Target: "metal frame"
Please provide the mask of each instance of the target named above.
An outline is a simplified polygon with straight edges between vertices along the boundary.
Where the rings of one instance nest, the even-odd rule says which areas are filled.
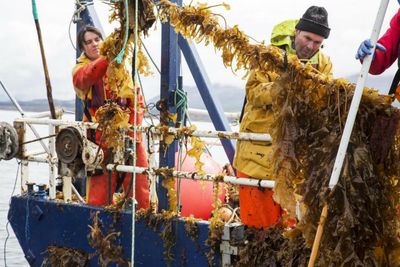
[[[169,126],[175,126],[175,123],[171,121],[165,120],[162,118],[168,118],[168,113],[172,114],[176,114],[177,110],[173,100],[178,84],[178,80],[181,64],[181,57],[177,42],[178,37],[173,28],[169,23],[162,24],[161,37],[161,74],[160,97],[161,100],[166,107],[160,111],[160,123]],[[161,146],[159,160],[161,167],[167,167],[171,168],[175,166],[175,153],[177,149],[177,142],[175,141],[167,147]],[[164,177],[160,176],[156,188],[159,202],[158,203],[159,210],[163,209],[168,211],[168,203],[167,190],[162,186]],[[171,1],[182,5],[182,0]]]
[[[180,50],[182,51],[197,86],[200,94],[206,106],[212,121],[216,130],[223,131],[231,131],[228,121],[223,111],[222,106],[217,98],[211,89],[211,84],[195,47],[181,36],[176,34],[172,26],[165,22],[162,26],[161,39],[162,39],[161,56],[161,74],[160,97],[166,106],[165,109],[160,111],[162,118],[166,118],[167,113],[177,114],[177,109],[173,100],[177,87],[181,85],[182,77],[180,76],[181,60]],[[160,148],[160,166],[173,168],[175,165],[175,153],[178,145],[174,142],[166,148]],[[101,29],[101,27],[95,11],[90,5],[91,9],[87,8],[80,13],[81,19],[77,23],[77,33],[86,25],[94,25]],[[161,186],[163,177],[160,177],[157,186],[157,193],[159,200],[159,208],[168,210],[167,190]],[[228,139],[224,139],[220,141],[231,164],[235,153],[235,142]],[[75,105],[76,111],[75,120],[81,120],[83,112],[82,101],[76,97]],[[93,3],[93,0],[81,0],[81,4],[88,4]],[[172,2],[182,5],[182,0],[173,0]],[[76,55],[77,59],[80,56],[81,52],[78,47]],[[170,126],[174,126],[174,122],[163,122]]]
[[[231,131],[231,128],[227,119],[225,115],[221,104],[217,97],[211,89],[211,83],[204,68],[200,58],[194,45],[190,43],[179,34],[178,42],[187,63],[198,88],[199,92],[208,111],[211,119],[213,123],[216,130],[225,131]],[[220,140],[223,146],[226,154],[232,165],[235,152],[235,144],[230,140]]]

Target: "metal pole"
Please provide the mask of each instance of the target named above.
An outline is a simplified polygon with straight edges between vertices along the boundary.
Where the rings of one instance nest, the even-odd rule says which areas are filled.
[[[176,171],[172,171],[171,175],[176,178],[180,179],[203,180],[212,182],[217,180],[223,182],[238,185],[242,185],[258,187],[269,188],[274,188],[275,182],[276,181],[260,179],[243,178],[232,176],[224,176],[220,178],[216,175],[208,174],[203,175],[199,175],[194,172]],[[125,165],[108,164],[106,167],[109,170],[114,170],[120,172],[126,172],[130,173],[134,172],[141,173],[150,173],[153,175],[157,175],[157,172],[153,169],[141,167]]]
[[[330,179],[329,186],[330,190],[334,188],[338,182],[340,173],[341,173],[343,162],[346,154],[352,131],[362,96],[364,86],[373,57],[376,45],[387,8],[389,0],[382,0],[380,5],[371,35],[371,42],[374,46],[372,50],[372,55],[367,55],[364,61],[359,75],[346,122],[339,147]],[[322,211],[312,250],[308,267],[313,267],[317,257],[321,239],[323,232],[326,219],[328,215],[328,203],[326,203]]]
[[[185,135],[190,136],[194,136],[208,138],[231,139],[243,140],[252,141],[263,141],[267,143],[271,143],[272,141],[270,134],[264,133],[257,133],[235,132],[214,131],[210,131],[204,130],[202,131],[196,130],[192,132],[185,133]],[[24,119],[16,119],[15,121],[19,122],[30,123],[41,125],[50,125],[59,126],[64,125],[80,127],[87,127],[91,129],[96,129],[98,125],[97,123],[72,121],[62,120],[42,119],[38,118],[26,118]],[[163,135],[164,131],[162,129],[140,126],[135,129],[139,132],[147,132],[151,128],[152,134],[157,135]],[[166,131],[170,134],[179,135],[179,129],[177,128],[169,127]],[[130,131],[131,131],[135,128],[131,128]]]
[[[0,80],[0,83],[3,89],[6,93],[14,105],[21,115],[23,118],[25,114],[23,110],[17,101],[4,85]],[[28,126],[30,127],[36,138],[40,139],[40,135],[36,130],[31,124],[27,123]],[[44,140],[39,140],[44,150],[49,154],[50,154],[50,151],[43,141]]]
[[[32,0],[32,10],[35,23],[39,42],[42,60],[42,62],[44,70],[45,78],[47,93],[47,97],[51,114],[52,118],[56,120],[56,115],[52,94],[52,89],[49,75],[48,70],[47,63],[45,55],[40,26],[38,16],[36,4],[36,0]]]
[[[354,94],[349,111],[341,141],[335,161],[332,174],[330,180],[329,185],[330,190],[337,184],[344,160],[354,124],[355,119],[357,114],[363,91],[363,90],[370,66],[373,58],[373,54],[365,57],[360,73],[358,77],[357,83]],[[376,45],[385,15],[387,8],[389,0],[382,0],[380,5],[371,36],[371,42],[374,46],[372,51],[374,53]]]
[[[1,80],[0,83],[0,84],[5,92],[8,96],[11,101],[14,105],[16,109],[20,112],[21,116],[24,117],[24,112],[21,107],[17,101],[11,94],[7,89],[2,82]]]

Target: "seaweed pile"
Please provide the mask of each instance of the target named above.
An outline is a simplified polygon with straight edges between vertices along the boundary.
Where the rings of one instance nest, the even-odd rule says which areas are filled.
[[[132,77],[132,72],[127,69],[127,63],[132,66],[132,56],[134,53],[135,33],[136,27],[138,31],[137,50],[137,72],[146,75],[152,74],[147,60],[142,51],[142,45],[140,37],[147,35],[148,30],[156,20],[153,11],[154,3],[150,0],[142,0],[138,1],[138,9],[135,5],[135,1],[118,1],[104,0],[103,2],[109,5],[112,12],[109,19],[110,22],[115,21],[119,23],[119,27],[114,30],[103,42],[100,49],[100,54],[108,59],[109,64],[106,73],[105,86],[112,92],[108,97],[110,103],[103,105],[96,113],[96,120],[102,129],[107,131],[102,136],[102,141],[115,151],[122,148],[123,142],[120,136],[119,128],[127,130],[129,126],[129,115],[131,111],[128,109],[121,109],[118,105],[111,103],[120,98],[131,99],[133,103],[137,104],[137,98],[139,87],[135,88],[135,84]],[[137,12],[138,16],[138,27],[135,26],[136,21],[135,16]],[[140,107],[134,106],[135,112]]]
[[[328,184],[355,86],[346,80],[329,78],[308,65],[304,65],[294,56],[287,55],[278,48],[261,44],[251,44],[248,37],[236,26],[230,28],[219,22],[221,16],[212,12],[210,7],[205,4],[181,7],[166,0],[162,0],[157,3],[160,19],[164,22],[169,21],[182,36],[207,44],[213,44],[216,49],[222,51],[222,58],[226,67],[264,72],[269,71],[277,73],[279,77],[273,89],[273,107],[275,118],[273,135],[274,157],[276,180],[275,198],[290,216],[294,216],[297,201],[302,203],[302,217],[288,239],[282,240],[277,238],[279,246],[291,248],[302,247],[300,255],[292,255],[300,265],[306,262],[309,256],[309,248],[312,244],[322,207],[329,202],[329,212],[325,232],[321,241],[320,255],[317,261],[317,266],[394,266],[399,263],[399,221],[397,213],[400,198],[399,189],[400,161],[399,148],[400,142],[399,111],[391,106],[392,97],[378,95],[376,91],[365,88],[339,183],[331,193]],[[123,31],[125,19],[122,2],[109,1],[115,6],[116,13],[111,17],[121,19],[121,28],[103,43],[102,54],[113,60],[124,46],[119,42],[125,38]],[[116,96],[121,97],[132,96],[132,81],[124,78],[130,76],[116,63],[112,63],[107,75],[111,77],[110,86],[115,89]],[[217,246],[221,222],[217,215],[211,225],[209,242],[211,247]],[[287,266],[294,261],[284,257],[274,257],[276,263]],[[252,258],[242,258],[243,264],[251,264]],[[263,239],[268,240],[268,235],[260,235]],[[127,39],[132,42],[132,35]]]
[[[342,264],[353,266],[395,266],[389,260],[399,245],[398,239],[399,221],[397,210],[400,198],[399,177],[399,164],[400,156],[398,148],[400,137],[399,123],[400,115],[399,110],[391,106],[392,98],[378,95],[375,91],[365,90],[353,130],[339,183],[331,192],[327,188],[354,90],[354,84],[344,83],[340,86],[327,86],[316,83],[309,79],[305,79],[294,72],[288,72],[279,79],[273,89],[274,100],[273,107],[276,119],[272,134],[274,142],[274,158],[277,184],[275,194],[280,204],[293,214],[296,200],[302,202],[304,216],[297,226],[302,232],[306,243],[310,248],[314,238],[322,207],[328,202],[329,212],[325,230],[327,234],[323,235],[317,266],[334,266]]]
[[[121,245],[117,244],[117,240],[121,233],[115,231],[111,225],[104,235],[102,228],[104,228],[98,218],[99,212],[95,212],[97,213],[92,214],[93,225],[89,225],[90,231],[88,238],[89,245],[95,249],[95,253],[91,257],[98,255],[98,264],[101,266],[107,266],[111,263],[115,263],[119,266],[130,266],[130,262],[123,257],[123,249]]]
[[[41,266],[48,267],[55,267],[53,266],[62,267],[83,267],[88,265],[89,259],[89,255],[82,251],[75,249],[63,247],[55,246],[49,246],[47,249],[45,258]]]
[[[130,59],[134,51],[135,35],[133,34],[136,28],[135,12],[138,12],[138,35],[147,35],[148,29],[153,25],[155,18],[153,11],[153,2],[149,0],[140,0],[138,10],[136,10],[135,1],[126,1],[129,5],[125,7],[125,1],[115,1],[106,0],[102,2],[108,3],[112,12],[109,18],[110,22],[114,21],[118,22],[120,27],[116,28],[103,42],[100,53],[108,59],[109,63],[107,70],[107,85],[113,93],[112,99],[119,97],[124,98],[134,98],[133,82],[131,73],[126,67],[126,61]],[[140,39],[137,40],[138,48],[138,72],[144,74],[150,74],[149,66],[146,58],[142,52],[141,47],[142,47]]]
[[[265,229],[249,228],[245,230],[244,239],[241,243],[236,244],[239,248],[239,259],[234,264],[234,266],[256,266],[258,267],[277,266],[296,267],[307,266],[308,262],[308,256],[304,257],[304,255],[310,255],[310,249],[306,247],[302,236],[298,236],[290,241],[283,236],[284,229],[282,225],[276,225],[278,226]]]
[[[289,215],[295,215],[296,200],[302,202],[303,215],[295,232],[303,234],[305,244],[310,247],[314,238],[322,207],[329,202],[329,212],[325,232],[321,242],[321,252],[317,262],[318,266],[394,266],[399,263],[398,240],[399,219],[397,213],[399,202],[399,151],[400,131],[398,127],[399,111],[391,106],[392,97],[378,95],[376,91],[365,88],[362,101],[353,131],[339,184],[331,193],[327,187],[355,86],[344,79],[332,79],[320,73],[308,65],[303,65],[294,57],[286,55],[278,48],[261,44],[256,45],[250,44],[249,39],[237,26],[230,28],[221,26],[218,20],[219,16],[211,12],[210,7],[205,5],[180,7],[166,0],[159,1],[161,20],[168,21],[175,27],[175,31],[198,42],[211,43],[217,49],[222,51],[222,56],[225,66],[265,72],[270,71],[276,72],[280,77],[274,89],[274,101],[273,106],[276,122],[274,126],[273,138],[275,169],[277,186],[275,196],[277,201],[287,210]],[[303,258],[310,256],[304,253]]]

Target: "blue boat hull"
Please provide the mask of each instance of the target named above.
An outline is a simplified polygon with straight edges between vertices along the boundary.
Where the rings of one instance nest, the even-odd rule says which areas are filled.
[[[57,202],[30,196],[13,196],[11,203],[8,218],[12,227],[28,261],[31,266],[41,266],[46,256],[49,246],[54,246],[79,250],[91,255],[88,266],[99,266],[98,257],[94,248],[90,246],[88,238],[90,231],[89,225],[93,225],[93,216],[98,211],[98,220],[104,233],[112,227],[113,231],[120,232],[114,243],[123,247],[123,258],[129,262],[131,258],[131,237],[132,221],[131,212],[127,211],[116,213],[112,213],[101,208],[84,205]],[[185,230],[185,221],[178,219],[173,219],[172,223],[173,245],[171,249],[172,260],[168,264],[164,252],[164,242],[160,235],[165,226],[162,222],[158,228],[150,227],[143,217],[136,222],[135,229],[135,266],[208,266],[206,254],[210,249],[205,244],[208,234],[209,223],[204,221],[197,222],[198,230],[198,237],[193,241]],[[219,265],[218,261],[213,263]]]

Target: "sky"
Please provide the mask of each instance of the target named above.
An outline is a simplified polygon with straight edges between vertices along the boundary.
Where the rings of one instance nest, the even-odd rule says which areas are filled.
[[[325,42],[323,51],[330,56],[334,66],[334,77],[343,77],[358,74],[361,68],[360,63],[354,59],[355,54],[360,42],[370,36],[380,1],[368,1],[352,0],[281,0],[277,1],[261,0],[225,0],[232,8],[228,11],[222,8],[215,8],[213,12],[222,14],[226,19],[229,26],[237,25],[248,35],[259,41],[265,40],[268,44],[272,27],[276,24],[287,19],[293,19],[300,18],[307,8],[312,5],[324,6],[329,14],[329,25],[331,29],[331,34]],[[46,98],[46,88],[37,35],[31,9],[31,0],[12,1],[0,0],[0,9],[2,13],[0,17],[0,79],[18,100],[25,100]],[[75,63],[75,51],[71,44],[69,36],[69,25],[74,11],[75,1],[69,0],[36,0],[54,98],[66,100],[75,98],[71,80],[71,71]],[[212,84],[227,85],[244,89],[245,82],[242,78],[243,72],[233,74],[231,70],[223,67],[220,53],[216,52],[212,46],[205,47],[201,44],[196,46]],[[160,29],[159,25],[149,31],[150,36],[143,41],[160,67]],[[110,33],[115,26],[108,23],[108,6],[98,0],[94,0],[96,10],[106,34]],[[159,74],[144,80],[143,90],[147,98],[153,97],[159,93]],[[391,0],[388,7],[381,34],[387,29],[390,20],[400,6],[397,1]],[[184,85],[191,86],[195,83],[186,67],[183,63],[182,71],[184,78]],[[395,66],[385,72],[389,84],[395,71]],[[8,101],[6,94],[0,88],[0,101]],[[72,24],[70,33],[73,41],[76,35],[75,25]],[[212,5],[223,1],[199,1],[207,2]],[[152,67],[153,72],[157,73],[156,68]]]

